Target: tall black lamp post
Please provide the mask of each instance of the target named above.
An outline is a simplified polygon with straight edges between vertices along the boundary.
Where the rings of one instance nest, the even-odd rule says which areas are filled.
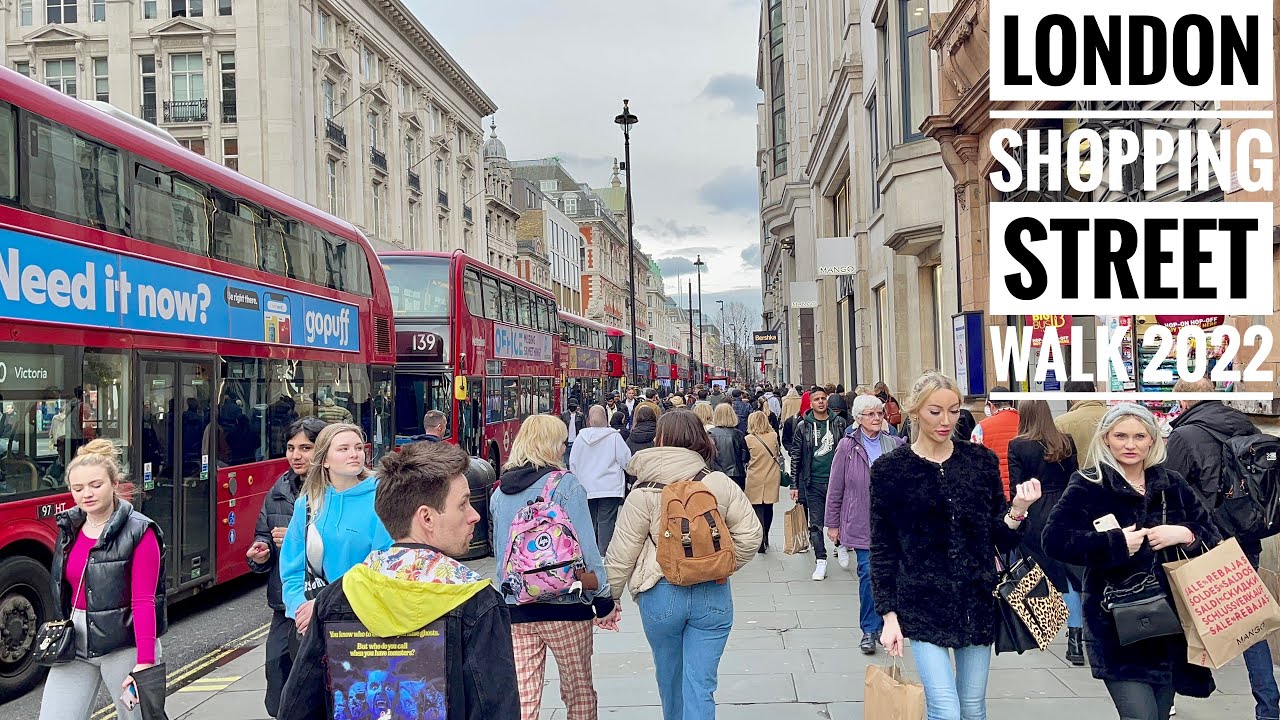
[[[705,363],[703,335],[703,319],[701,285],[701,276],[702,268],[707,264],[702,261],[699,253],[694,264],[697,270],[698,318],[698,343],[699,363]],[[705,384],[706,378],[704,372],[702,380]]]
[[[631,168],[629,134],[632,127],[638,123],[638,117],[629,111],[629,99],[624,99],[623,111],[613,119],[621,128],[624,134],[624,149],[626,184],[627,226],[628,246],[629,288],[632,294],[630,305],[631,365],[630,371],[633,383],[638,372],[637,353],[636,316],[635,255],[633,228],[633,215],[631,181]]]
[[[724,330],[724,300],[716,300],[719,306],[719,312],[720,318],[719,329],[720,341],[722,348],[722,365],[727,363],[727,359]]]

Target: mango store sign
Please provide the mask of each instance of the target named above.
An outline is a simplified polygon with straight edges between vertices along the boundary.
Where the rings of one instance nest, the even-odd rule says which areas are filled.
[[[289,292],[140,258],[0,229],[0,317],[73,324],[84,326],[299,346],[355,352],[360,349],[358,309],[352,305]]]
[[[546,362],[552,361],[552,340],[551,335],[494,323],[494,357],[498,358]]]

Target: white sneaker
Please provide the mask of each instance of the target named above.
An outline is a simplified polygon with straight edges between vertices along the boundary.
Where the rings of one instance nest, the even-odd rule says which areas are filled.
[[[847,548],[838,544],[836,548],[837,560],[842,569],[849,569],[850,557]]]
[[[816,561],[815,569],[812,575],[812,580],[817,581],[821,581],[825,579],[827,572],[827,560],[821,559]]]
[[[1169,715],[1169,717],[1172,717],[1176,715],[1176,709],[1175,707],[1171,705]]]

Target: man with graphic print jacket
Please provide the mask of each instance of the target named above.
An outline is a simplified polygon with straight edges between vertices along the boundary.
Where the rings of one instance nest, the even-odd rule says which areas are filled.
[[[810,392],[810,409],[797,424],[788,452],[793,462],[796,485],[791,491],[792,499],[805,505],[808,521],[810,539],[815,555],[815,568],[812,578],[816,582],[825,579],[827,562],[826,535],[823,529],[826,499],[834,451],[847,426],[846,418],[828,412],[827,392],[823,388],[815,386]]]

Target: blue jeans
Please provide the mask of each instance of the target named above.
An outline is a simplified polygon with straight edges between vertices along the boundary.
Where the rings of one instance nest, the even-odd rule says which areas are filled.
[[[925,693],[928,720],[986,720],[986,692],[991,660],[991,646],[971,646],[954,649],[955,662],[953,667],[950,649],[912,639],[911,648]]]
[[[725,648],[733,622],[733,602],[729,583],[708,582],[688,587],[675,586],[662,579],[656,586],[639,594],[637,602],[645,634],[652,649],[664,720],[715,720],[714,694],[718,684],[718,665]]]
[[[857,572],[859,584],[860,618],[860,627],[863,633],[869,633],[878,640],[880,634],[883,629],[883,620],[875,610],[872,589],[870,566],[870,550],[856,549]]]
[[[1080,592],[1073,588],[1063,595],[1064,601],[1068,610],[1067,628],[1083,628],[1082,596]]]
[[[1275,679],[1273,664],[1268,643],[1264,640],[1253,645],[1244,652],[1243,656],[1256,706],[1255,715],[1258,720],[1275,720],[1280,717],[1280,690]],[[1261,548],[1256,552],[1246,552],[1248,558],[1255,569],[1259,566]]]

